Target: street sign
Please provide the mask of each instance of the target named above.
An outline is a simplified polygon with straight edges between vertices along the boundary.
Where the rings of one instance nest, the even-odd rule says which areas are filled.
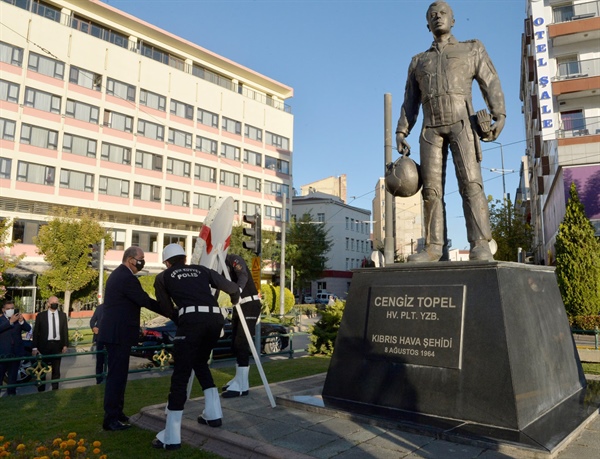
[[[261,276],[261,258],[259,257],[253,257],[252,260],[252,276],[257,290],[260,294]]]

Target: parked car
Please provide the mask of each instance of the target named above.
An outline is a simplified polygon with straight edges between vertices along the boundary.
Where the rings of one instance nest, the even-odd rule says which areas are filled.
[[[154,363],[153,356],[161,350],[153,349],[144,350],[143,347],[166,345],[173,344],[176,333],[177,326],[173,321],[169,320],[164,325],[153,327],[141,327],[140,332],[138,345],[134,348],[132,348],[131,355],[138,357],[146,358]],[[289,337],[285,336],[288,332],[286,328],[279,324],[260,322],[261,334],[261,353],[266,354],[272,354],[280,352],[288,347],[289,343]],[[221,358],[232,356],[231,343],[232,326],[231,321],[226,319],[224,327],[224,337],[222,337],[213,352],[213,358]]]
[[[32,366],[32,360],[21,360],[19,368],[17,375],[17,384],[29,382],[32,378],[31,374],[27,373],[27,369]],[[31,356],[32,346],[32,341],[27,339],[23,339],[23,343],[25,350],[26,356]],[[4,376],[3,384],[8,384],[8,377],[6,373]]]
[[[309,295],[305,295],[304,298],[303,304],[315,304],[315,300]]]
[[[329,301],[329,297],[332,296],[330,293],[318,293],[315,299],[315,304],[322,304],[327,305]]]

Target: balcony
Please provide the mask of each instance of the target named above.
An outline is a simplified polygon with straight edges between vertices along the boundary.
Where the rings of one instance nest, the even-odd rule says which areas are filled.
[[[559,139],[575,138],[579,137],[595,135],[600,135],[600,116],[589,117],[569,120],[570,121],[564,123],[570,126],[561,126],[561,129],[556,131],[556,137]]]
[[[594,1],[590,2],[559,6],[553,9],[553,23],[557,24],[560,23],[592,18],[600,16],[600,1]],[[565,3],[561,0],[560,2],[556,1],[556,2],[551,1],[550,4],[557,3]]]
[[[559,81],[569,79],[591,77],[600,75],[600,58],[593,59],[589,59],[580,61],[572,61],[559,63],[557,67],[557,75],[551,79],[554,81]]]

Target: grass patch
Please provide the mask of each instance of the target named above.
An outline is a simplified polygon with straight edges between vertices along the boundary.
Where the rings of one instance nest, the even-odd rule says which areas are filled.
[[[583,368],[585,374],[598,375],[600,375],[600,363],[587,363],[583,362],[582,364]]]
[[[3,421],[0,425],[0,435],[5,437],[4,441],[17,441],[25,443],[36,441],[50,444],[56,436],[65,438],[69,432],[76,432],[79,438],[85,438],[89,443],[97,440],[102,443],[102,451],[110,459],[126,458],[131,459],[164,458],[165,452],[153,449],[150,444],[156,433],[134,427],[124,432],[106,432],[102,430],[104,385],[44,392],[25,396],[5,397],[0,401],[0,410]],[[125,413],[136,414],[142,407],[166,402],[170,384],[170,376],[159,377],[128,381],[125,399]],[[313,375],[327,371],[331,359],[322,357],[302,357],[304,358],[266,362],[262,365],[268,380],[272,383]],[[177,453],[177,459],[189,458],[213,459],[219,456],[184,445]],[[234,367],[212,370],[216,386],[220,387],[233,377],[235,371]],[[251,386],[261,385],[260,374],[252,364],[249,380]],[[202,397],[202,392],[197,381],[193,387],[191,398]]]

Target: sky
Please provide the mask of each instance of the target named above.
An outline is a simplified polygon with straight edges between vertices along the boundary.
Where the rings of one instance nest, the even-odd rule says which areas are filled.
[[[293,161],[293,186],[299,191],[302,185],[331,176],[347,175],[348,204],[371,211],[375,185],[384,172],[384,93],[392,96],[392,131],[400,114],[408,66],[412,57],[430,46],[432,37],[426,26],[425,14],[430,0],[104,0],[110,5],[293,88],[295,96],[285,102],[291,107],[294,118]],[[507,116],[505,128],[497,141],[503,145],[482,143],[483,157],[482,167],[485,193],[502,200],[504,175],[506,192],[514,199],[519,180],[520,162],[526,148],[524,124],[519,96],[519,79],[521,55],[521,38],[526,10],[526,0],[449,0],[456,22],[453,32],[458,40],[478,39],[483,42],[499,74],[506,100]],[[462,206],[452,166],[449,160],[446,187],[446,198],[449,234],[453,248],[468,248]],[[413,148],[411,157],[419,163],[418,138],[421,122],[421,116],[407,140]],[[473,88],[475,111],[485,107],[476,83]],[[399,157],[394,148],[393,159]]]

